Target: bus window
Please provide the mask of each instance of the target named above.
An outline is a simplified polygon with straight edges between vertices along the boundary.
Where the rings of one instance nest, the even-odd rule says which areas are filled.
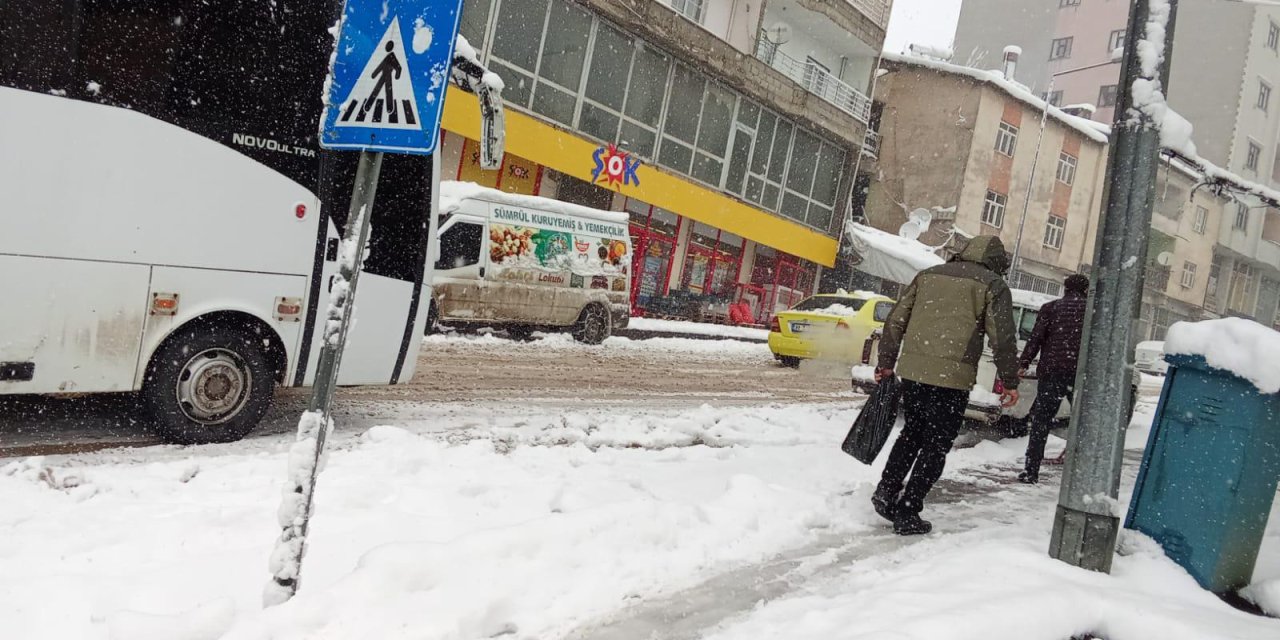
[[[482,225],[460,221],[442,234],[440,240],[440,256],[436,264],[436,269],[443,271],[475,265],[480,262],[482,245]]]
[[[38,92],[65,91],[70,87],[71,61],[77,13],[66,4],[44,0],[7,0],[0,3],[0,85]]]
[[[71,95],[102,103],[124,107],[157,117],[162,117],[171,83],[175,53],[178,47],[178,31],[183,23],[181,5],[186,3],[175,0],[156,2],[138,2],[134,0],[83,0],[81,4],[82,28],[75,57],[76,62],[75,85]]]

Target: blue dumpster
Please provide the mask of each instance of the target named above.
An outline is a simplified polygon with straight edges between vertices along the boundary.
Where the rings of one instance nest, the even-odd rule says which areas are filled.
[[[1226,371],[1210,367],[1202,356],[1168,355],[1169,367],[1124,527],[1145,533],[1160,543],[1169,557],[1186,569],[1204,588],[1220,594],[1249,585],[1280,475],[1280,394],[1262,394],[1253,384]]]

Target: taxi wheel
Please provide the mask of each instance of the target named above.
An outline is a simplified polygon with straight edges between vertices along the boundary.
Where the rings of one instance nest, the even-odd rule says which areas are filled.
[[[801,359],[797,357],[787,356],[780,356],[778,359],[782,366],[795,369],[799,367]]]

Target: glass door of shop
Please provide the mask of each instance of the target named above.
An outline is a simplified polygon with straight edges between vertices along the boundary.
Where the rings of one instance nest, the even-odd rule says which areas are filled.
[[[634,245],[633,252],[632,306],[634,310],[641,311],[648,308],[653,300],[666,295],[671,264],[675,243],[674,238],[655,235],[636,235],[633,230]]]

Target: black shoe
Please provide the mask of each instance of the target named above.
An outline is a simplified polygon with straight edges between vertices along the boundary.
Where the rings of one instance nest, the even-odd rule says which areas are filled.
[[[1038,484],[1038,474],[1032,474],[1026,471],[1023,471],[1018,474],[1017,478],[1019,482],[1026,484]]]
[[[895,500],[877,493],[872,496],[871,501],[876,512],[880,516],[890,522],[895,522],[898,510],[898,506]]]
[[[932,526],[930,522],[922,519],[918,514],[909,512],[904,512],[899,514],[897,519],[895,519],[893,528],[895,533],[902,536],[927,534],[932,531]]]

